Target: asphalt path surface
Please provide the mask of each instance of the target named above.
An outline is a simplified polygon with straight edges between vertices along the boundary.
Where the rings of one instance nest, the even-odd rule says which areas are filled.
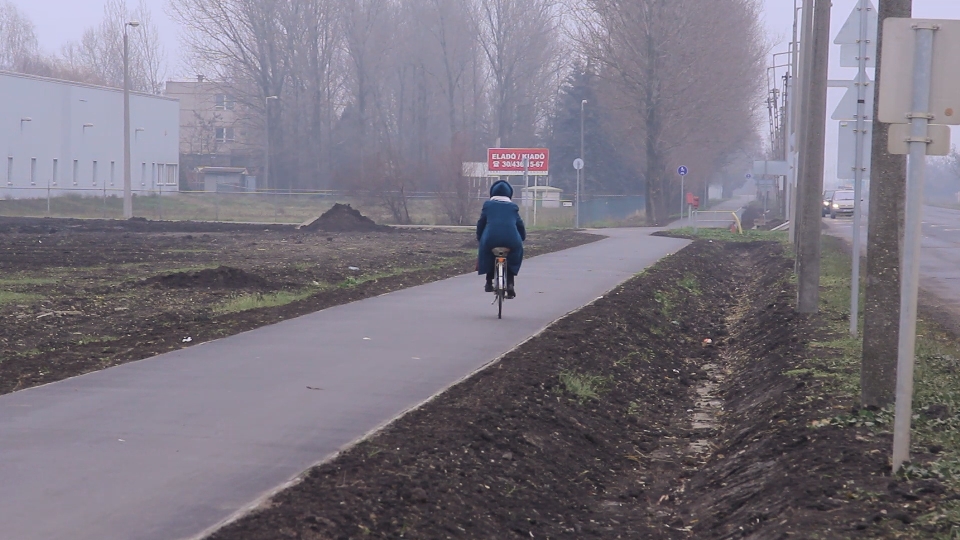
[[[921,260],[921,287],[955,309],[960,308],[960,210],[948,209],[925,205],[923,209],[922,225]],[[829,233],[852,241],[852,218],[841,218],[835,219],[825,218]],[[864,215],[861,225],[861,239],[864,247],[862,251],[866,254],[867,232],[867,216]]]
[[[164,540],[199,537],[259,502],[305,470],[491,362],[569,312],[587,304],[666,255],[685,247],[687,241],[649,236],[651,229],[615,229],[602,232],[610,237],[591,244],[526,260],[517,281],[518,299],[505,303],[503,320],[499,320],[478,275],[461,276],[322,311],[249,332],[40,387],[0,396],[0,537],[19,540]]]

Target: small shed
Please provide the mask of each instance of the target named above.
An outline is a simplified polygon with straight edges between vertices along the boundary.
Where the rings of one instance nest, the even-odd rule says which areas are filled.
[[[255,191],[256,187],[255,183],[256,179],[247,175],[247,169],[240,167],[222,167],[206,166],[197,168],[200,183],[203,187],[203,191],[210,192],[232,192]],[[251,180],[253,184],[251,187]]]
[[[532,206],[535,202],[538,207],[543,208],[559,208],[561,205],[561,199],[562,189],[549,186],[530,186],[521,188],[521,205],[527,207]]]

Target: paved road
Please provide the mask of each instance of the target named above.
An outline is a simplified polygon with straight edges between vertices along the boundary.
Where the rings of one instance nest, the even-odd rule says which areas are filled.
[[[947,209],[924,205],[923,216],[921,254],[921,286],[955,308],[960,308],[960,210]],[[823,221],[828,224],[830,233],[849,240],[852,238],[852,218],[839,218],[835,220],[827,218]],[[861,237],[865,245],[867,238],[867,218],[862,219]]]
[[[686,241],[648,236],[650,229],[605,230],[610,239],[526,261],[518,282],[518,299],[505,304],[505,320],[499,321],[478,276],[462,276],[326,310],[242,334],[41,387],[0,396],[0,537],[18,540],[164,540],[195,537],[248,506],[314,464],[502,355],[568,312],[586,304],[665,255],[681,249]]]

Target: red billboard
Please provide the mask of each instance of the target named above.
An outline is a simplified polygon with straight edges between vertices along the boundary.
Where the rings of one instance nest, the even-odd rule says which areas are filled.
[[[488,153],[488,170],[491,175],[522,175],[524,171],[524,157],[529,160],[528,172],[533,175],[547,175],[549,170],[549,149],[543,148],[489,148]]]

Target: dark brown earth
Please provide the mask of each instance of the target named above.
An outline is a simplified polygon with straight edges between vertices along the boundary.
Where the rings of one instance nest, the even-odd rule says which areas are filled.
[[[565,318],[494,365],[390,425],[385,430],[305,474],[301,482],[277,495],[263,508],[215,533],[213,539],[510,538],[652,538],[894,538],[935,501],[955,496],[936,481],[906,482],[887,476],[889,437],[870,435],[869,429],[815,427],[827,411],[850,413],[852,402],[824,399],[823,380],[790,372],[816,351],[810,344],[827,337],[818,321],[793,314],[794,289],[788,278],[792,265],[777,243],[730,243],[699,241],[584,309]],[[597,393],[573,392],[575,381],[591,380]]]
[[[376,224],[375,222],[347,204],[337,203],[326,212],[303,228],[304,230],[335,232],[367,232],[378,231],[385,232],[393,230],[389,227]]]
[[[401,229],[384,232],[343,232],[301,231],[289,226],[211,223],[0,218],[0,388],[0,394],[54,381],[222,337],[336,305],[473,271],[476,245],[472,231]],[[593,241],[600,237],[574,232],[531,232],[527,244],[528,257]],[[280,298],[284,305],[229,312],[236,300],[267,301]]]

